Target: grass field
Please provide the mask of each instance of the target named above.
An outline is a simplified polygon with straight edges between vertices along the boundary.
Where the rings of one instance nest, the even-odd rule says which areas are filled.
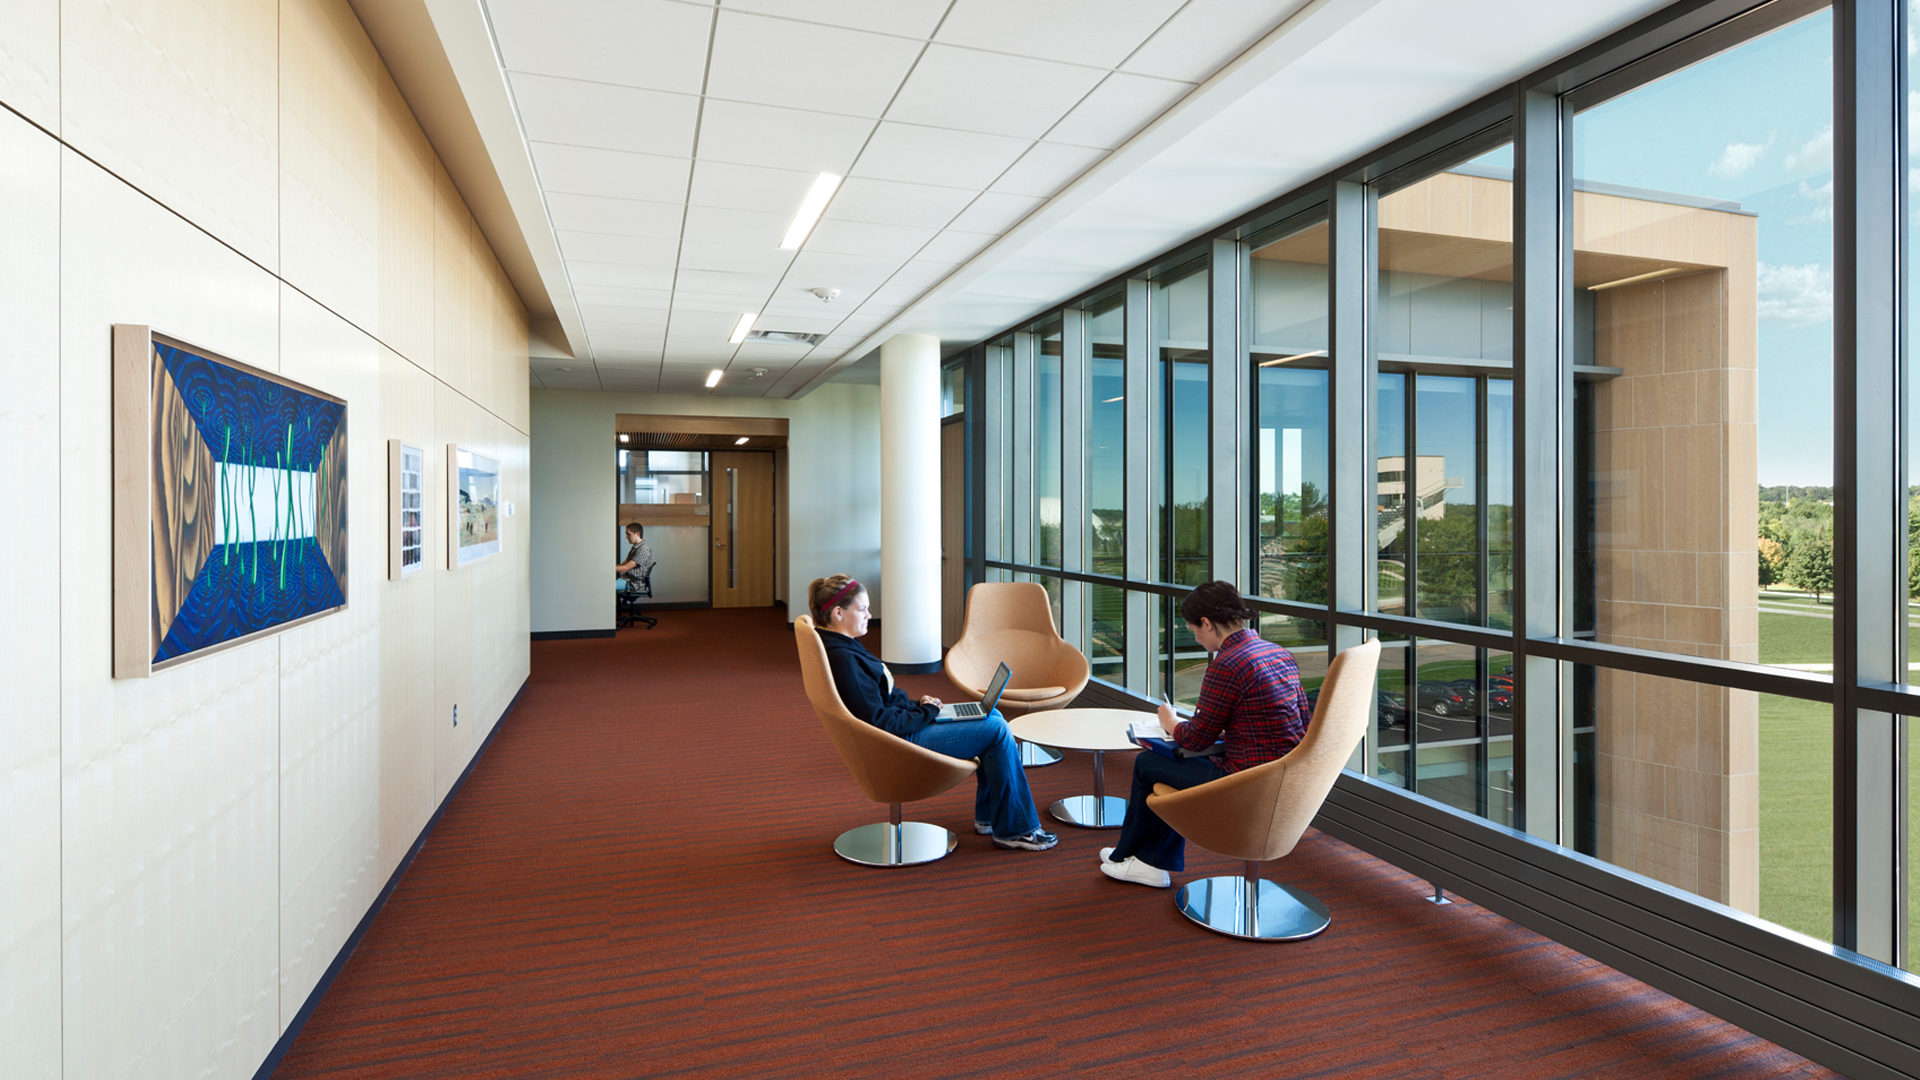
[[[1759,916],[1822,940],[1832,940],[1832,708],[1820,703],[1763,695],[1759,699]],[[1762,592],[1762,606],[1814,613],[1821,617],[1764,610],[1759,615],[1760,661],[1769,664],[1831,664],[1832,654],[1830,607],[1811,598]],[[1920,898],[1912,895],[1910,885],[1909,936],[1920,941]],[[1920,856],[1920,817],[1908,829],[1909,866]],[[1909,769],[1909,814],[1920,804],[1920,769]],[[1909,655],[1920,660],[1920,629],[1909,626]],[[1909,761],[1920,751],[1920,736],[1910,736]]]

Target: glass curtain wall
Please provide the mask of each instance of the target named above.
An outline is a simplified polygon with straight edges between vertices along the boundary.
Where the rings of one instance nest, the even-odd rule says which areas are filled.
[[[1592,352],[1578,466],[1580,581],[1592,593],[1574,629],[1602,644],[1830,674],[1833,660],[1833,311],[1831,14],[1822,10],[1584,109],[1573,117],[1574,292]],[[1575,681],[1594,723],[1589,753],[1574,762],[1593,801],[1589,855],[1823,939],[1831,937],[1831,701],[1774,697],[1598,666]]]
[[[1384,644],[1366,762],[1370,778],[1546,840],[1672,889],[1823,940],[1845,940],[1855,918],[1901,919],[1903,944],[1873,953],[1912,965],[1920,899],[1906,870],[1882,864],[1883,894],[1854,899],[1845,841],[1861,828],[1888,841],[1859,859],[1920,858],[1919,722],[1920,702],[1883,685],[1836,688],[1836,613],[1845,616],[1847,558],[1868,550],[1887,562],[1865,578],[1900,588],[1881,660],[1913,684],[1920,598],[1920,388],[1909,370],[1914,296],[1858,316],[1900,318],[1901,447],[1862,445],[1884,427],[1834,430],[1836,276],[1834,20],[1829,11],[1796,1],[1688,38],[1670,57],[1649,47],[1556,99],[1572,153],[1560,177],[1528,177],[1529,211],[1565,197],[1566,237],[1526,237],[1529,254],[1567,244],[1560,293],[1534,288],[1516,313],[1514,107],[1482,105],[1419,151],[1446,168],[1408,167],[1362,189],[1372,164],[1333,188],[1286,193],[1289,209],[1214,237],[1240,244],[1238,264],[1169,252],[1158,271],[1104,285],[1074,306],[1085,327],[1084,379],[1060,383],[1058,323],[1040,323],[1024,388],[1006,348],[985,348],[985,401],[968,411],[1001,456],[1006,480],[986,482],[988,578],[1077,582],[1095,674],[1113,686],[1191,704],[1206,661],[1177,614],[1178,591],[1216,576],[1235,580],[1263,611],[1259,632],[1290,647],[1315,685],[1333,639],[1377,635]],[[1836,454],[1896,459],[1903,471],[1856,498],[1883,501],[1899,540],[1866,538],[1837,553],[1852,506],[1836,485]],[[1872,727],[1894,784],[1850,822],[1834,809],[1868,790],[1834,748]],[[1352,611],[1332,603],[1333,535],[1361,519],[1360,554]],[[1213,376],[1232,369],[1248,399],[1240,418],[1216,416]],[[1246,353],[1216,366],[1211,328],[1238,317]],[[1234,424],[1241,490],[1221,490],[1221,422]],[[1551,747],[1544,775],[1527,776],[1514,744],[1521,715],[1527,741]],[[1310,208],[1363,190],[1363,213],[1328,224]],[[1243,529],[1243,565],[1216,565],[1217,527]],[[1085,521],[1061,522],[1060,493],[1085,490]],[[1515,327],[1528,334],[1526,398],[1516,380]],[[1334,259],[1363,229],[1374,258]],[[1059,526],[1085,530],[1071,559],[1057,541]],[[1369,461],[1338,461],[1339,447],[1367,442]],[[1908,170],[1920,174],[1920,145],[1906,125]],[[1080,425],[1061,458],[1061,409]],[[1541,355],[1531,328],[1551,323],[1554,346]],[[1366,345],[1360,357],[1329,355],[1343,341]]]

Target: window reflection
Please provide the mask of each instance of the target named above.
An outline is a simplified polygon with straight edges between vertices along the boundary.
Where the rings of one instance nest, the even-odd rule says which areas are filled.
[[[1164,408],[1157,412],[1153,441],[1155,519],[1159,530],[1160,571],[1166,581],[1194,586],[1210,579],[1211,514],[1208,296],[1210,275],[1203,261],[1153,283],[1152,327],[1157,347],[1157,384]]]

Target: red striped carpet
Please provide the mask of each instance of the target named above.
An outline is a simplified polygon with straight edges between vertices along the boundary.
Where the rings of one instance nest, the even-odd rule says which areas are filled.
[[[536,643],[531,685],[277,1071],[277,1077],[1054,1077],[1058,1076],[1666,1078],[1831,1076],[1826,1070],[1465,902],[1442,908],[1422,902],[1424,883],[1316,832],[1269,874],[1316,892],[1335,912],[1331,930],[1303,944],[1253,945],[1202,932],[1175,912],[1170,893],[1112,882],[1097,873],[1096,852],[1113,834],[1063,828],[1052,853],[1003,852],[970,831],[970,789],[909,807],[909,815],[963,831],[959,850],[939,864],[894,871],[859,868],[831,854],[835,834],[886,815],[860,797],[806,705],[782,611],[664,611],[658,630],[623,630],[616,639]],[[1028,772],[1039,804],[1090,790],[1089,758],[1071,754],[1062,764]],[[1189,875],[1236,872],[1239,864],[1196,850]],[[1123,792],[1130,762],[1114,754],[1109,788]],[[940,692],[940,676],[903,678],[909,690]]]

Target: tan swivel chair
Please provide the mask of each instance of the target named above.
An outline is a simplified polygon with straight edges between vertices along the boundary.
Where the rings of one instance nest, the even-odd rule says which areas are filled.
[[[987,582],[974,585],[969,592],[962,634],[946,655],[945,671],[950,681],[979,700],[1001,661],[1010,664],[1013,676],[999,703],[1000,712],[1011,718],[1035,711],[1064,708],[1083,691],[1091,675],[1087,658],[1057,633],[1048,596],[1041,584],[1029,582]],[[1058,750],[1022,743],[1023,765],[1051,765],[1062,758]]]
[[[1258,878],[1258,863],[1291,853],[1366,730],[1376,693],[1375,676],[1381,647],[1376,639],[1345,650],[1333,660],[1320,691],[1316,708],[1303,740],[1284,757],[1183,791],[1158,783],[1146,804],[1186,839],[1208,849],[1244,860],[1243,877],[1222,876],[1190,882],[1179,890],[1175,902],[1187,917],[1215,931],[1250,940],[1296,940],[1317,935],[1331,922],[1327,908],[1308,892]]]
[[[951,852],[958,842],[952,831],[924,822],[903,822],[901,804],[936,796],[974,775],[978,764],[933,752],[867,723],[851,714],[837,692],[824,650],[810,615],[797,618],[794,629],[806,694],[829,736],[867,798],[890,805],[890,822],[861,826],[839,835],[833,850],[848,861],[871,866],[902,866],[934,861]]]

